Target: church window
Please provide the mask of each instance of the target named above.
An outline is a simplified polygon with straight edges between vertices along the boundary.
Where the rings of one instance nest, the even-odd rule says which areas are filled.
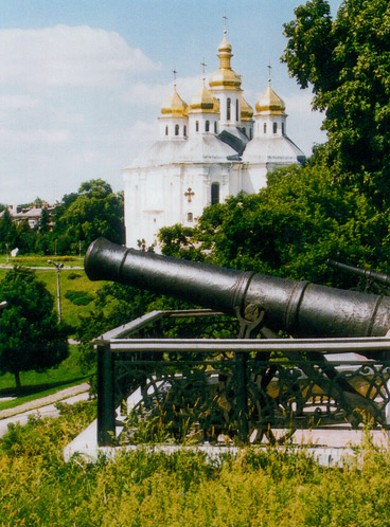
[[[210,124],[209,120],[206,120],[205,123],[205,131],[208,132],[210,131]]]
[[[238,123],[239,119],[239,102],[237,98],[236,100],[236,120]]]
[[[193,222],[193,214],[192,212],[188,212],[187,215],[187,221],[189,222]]]
[[[211,186],[211,205],[214,205],[219,203],[220,199],[220,187],[219,183],[215,183],[214,181]]]
[[[226,117],[229,122],[231,118],[231,98],[227,98],[227,108]]]
[[[196,121],[195,124],[195,128],[197,133],[199,130],[199,121]]]
[[[165,135],[168,136],[169,129],[167,125],[165,128]]]
[[[277,132],[277,124],[275,121],[273,124],[273,133],[276,134]]]
[[[263,129],[265,135],[267,132],[267,123],[264,123],[264,126]]]
[[[217,121],[214,121],[214,133],[217,134]]]
[[[253,131],[251,127],[249,130],[249,139],[251,140],[253,137]]]
[[[185,124],[183,127],[183,136],[186,137],[187,137],[187,127]]]
[[[179,134],[179,126],[177,123],[175,126],[175,136],[178,136]]]
[[[282,125],[282,135],[285,135],[285,123],[282,123],[281,127]]]

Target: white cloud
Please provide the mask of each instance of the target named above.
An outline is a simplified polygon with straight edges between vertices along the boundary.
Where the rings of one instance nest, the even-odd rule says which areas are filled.
[[[24,111],[37,108],[40,104],[40,98],[27,94],[6,93],[0,95],[0,115],[22,110]]]
[[[59,144],[68,142],[71,137],[70,131],[63,129],[37,129],[27,130],[20,130],[0,129],[0,140],[3,145],[9,144],[24,145],[40,143],[45,144]]]
[[[35,85],[60,86],[68,85],[79,86],[103,85],[110,84],[119,77],[151,71],[159,69],[159,65],[146,56],[140,49],[130,47],[125,40],[117,33],[84,26],[73,27],[62,25],[57,25],[51,28],[37,29],[10,29],[0,30],[0,83],[20,84],[31,87]]]

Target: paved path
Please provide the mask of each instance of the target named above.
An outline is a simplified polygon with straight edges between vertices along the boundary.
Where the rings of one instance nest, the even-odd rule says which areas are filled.
[[[25,403],[14,408],[4,410],[0,412],[0,437],[6,433],[10,423],[20,423],[22,426],[28,422],[29,415],[38,414],[42,417],[57,417],[59,413],[55,405],[59,401],[71,404],[81,400],[87,400],[89,396],[89,386],[87,382],[79,385],[67,388],[49,396]]]

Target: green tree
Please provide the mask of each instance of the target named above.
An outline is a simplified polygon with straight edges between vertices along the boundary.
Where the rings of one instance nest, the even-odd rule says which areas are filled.
[[[352,286],[350,277],[337,275],[326,264],[327,258],[338,258],[349,263],[387,272],[389,264],[388,225],[387,215],[376,210],[367,197],[353,189],[344,188],[335,183],[333,171],[324,166],[308,166],[303,168],[292,167],[274,172],[269,175],[267,187],[252,195],[231,197],[225,204],[214,205],[206,208],[192,234],[187,230],[180,230],[178,226],[164,229],[160,238],[164,244],[162,252],[175,256],[207,261],[222,266],[299,279],[307,279],[321,283],[331,283],[338,286]]]
[[[2,252],[8,252],[14,248],[15,248],[17,241],[17,230],[12,218],[8,209],[5,209],[3,214],[0,220],[0,244]]]
[[[336,18],[332,19],[328,2],[324,0],[310,0],[295,10],[295,19],[284,26],[288,43],[282,60],[287,63],[290,74],[295,77],[302,89],[311,86],[314,94],[313,107],[325,113],[323,128],[328,132],[328,142],[317,150],[317,155],[338,172],[341,181],[351,182],[370,195],[383,210],[388,209],[390,192],[389,149],[390,129],[388,125],[390,113],[389,97],[390,89],[390,9],[388,0],[343,0]]]
[[[0,373],[10,372],[14,375],[17,388],[21,387],[20,372],[31,370],[42,371],[57,365],[68,356],[68,345],[67,341],[68,331],[66,326],[57,322],[57,315],[53,309],[53,299],[43,283],[38,281],[33,271],[24,268],[16,267],[7,273],[5,277],[0,283],[0,299],[7,302],[6,308],[0,311]]]
[[[103,236],[117,243],[123,243],[124,238],[123,217],[123,195],[114,193],[109,184],[100,179],[86,182],[81,185],[77,197],[73,199],[60,218],[60,224],[58,230],[63,233],[62,238],[67,241],[70,245],[69,249],[74,253],[79,251],[80,247],[85,250],[92,241],[98,237]]]

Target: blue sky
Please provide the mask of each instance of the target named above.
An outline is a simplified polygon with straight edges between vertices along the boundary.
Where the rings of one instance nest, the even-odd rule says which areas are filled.
[[[311,91],[300,90],[279,59],[286,45],[282,24],[292,19],[294,9],[303,2],[296,0],[109,0],[0,0],[0,203],[16,204],[32,201],[38,196],[51,202],[77,190],[83,181],[99,178],[109,182],[117,192],[123,188],[121,170],[129,164],[134,156],[157,138],[158,130],[157,118],[162,103],[172,86],[172,70],[177,69],[177,89],[187,103],[199,89],[201,81],[201,62],[207,62],[206,73],[212,74],[218,67],[217,48],[223,36],[223,15],[228,16],[228,37],[233,47],[232,68],[241,75],[245,98],[252,106],[265,88],[268,74],[267,65],[272,64],[272,86],[286,102],[288,115],[287,134],[309,155],[313,144],[325,141],[325,135],[320,130],[322,116],[310,110]],[[342,0],[329,0],[334,14]]]

